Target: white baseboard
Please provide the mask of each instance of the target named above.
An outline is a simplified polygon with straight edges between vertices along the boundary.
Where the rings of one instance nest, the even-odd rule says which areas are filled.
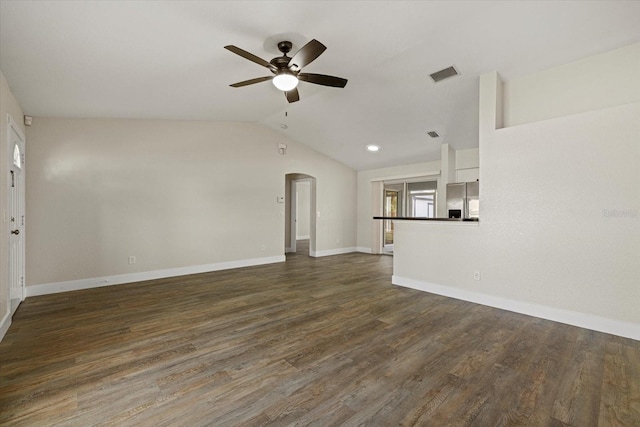
[[[357,247],[356,250],[356,252],[366,253],[371,254],[373,252],[371,248],[363,247]]]
[[[0,342],[1,342],[9,328],[11,324],[11,316],[9,312],[5,314],[5,315],[0,323]]]
[[[306,236],[296,236],[296,240],[306,240],[310,239],[310,236],[308,235],[304,235]]]
[[[420,281],[400,276],[392,275],[392,284],[418,290],[506,310],[592,330],[629,338],[640,341],[640,324],[621,321],[593,315],[545,306],[537,304],[514,300],[470,291],[453,287]]]
[[[312,254],[310,250],[310,256],[317,257],[321,257],[335,255],[344,254],[349,253],[356,252],[356,248],[354,247],[350,247],[346,248],[340,248],[318,251],[316,251]]]
[[[135,273],[76,280],[28,286],[26,288],[27,297],[57,293],[85,289],[149,280],[193,274],[244,267],[267,264],[282,262],[286,261],[285,255],[276,256],[224,262],[202,265]]]
[[[285,253],[290,253],[292,252],[292,248],[290,247],[286,247],[285,249]]]

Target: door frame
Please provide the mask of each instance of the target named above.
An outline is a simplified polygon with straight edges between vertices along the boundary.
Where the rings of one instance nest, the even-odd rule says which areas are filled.
[[[311,198],[312,178],[302,178],[300,179],[295,179],[291,180],[290,210],[290,252],[295,253],[296,251],[297,229],[297,184],[304,182],[308,182],[310,191],[310,204],[309,209],[310,219],[310,228],[313,217],[313,212],[311,208]],[[310,241],[311,239],[311,231],[310,233]]]
[[[290,195],[290,235],[289,248],[288,252],[292,253],[296,253],[297,229],[296,225],[297,211],[297,191],[296,184],[297,180],[291,180]]]
[[[287,253],[295,252],[295,242],[297,231],[295,227],[296,222],[291,219],[297,215],[296,181],[309,181],[310,185],[310,206],[309,213],[310,217],[309,242],[309,257],[316,257],[317,253],[316,249],[317,239],[316,233],[317,225],[316,218],[319,214],[317,211],[317,188],[318,182],[315,176],[299,172],[291,172],[285,174],[285,186],[284,233],[284,252]],[[293,240],[293,248],[291,245]]]
[[[13,267],[11,264],[11,233],[13,225],[9,219],[7,228],[8,240],[8,254],[9,260],[7,272],[8,284],[8,304],[9,314],[12,315],[17,309],[20,302],[24,301],[26,295],[25,286],[25,274],[26,270],[25,265],[25,248],[26,244],[25,233],[25,183],[26,165],[25,156],[26,138],[22,131],[10,114],[7,114],[7,133],[6,137],[7,169],[7,174],[10,176],[13,171],[13,179],[20,179],[18,199],[20,217],[15,220],[19,222],[20,232],[20,251],[19,255],[21,259],[19,276],[21,277],[20,284],[19,301],[14,307],[12,305],[16,298],[12,298],[12,290],[14,286],[13,279]],[[13,161],[13,154],[14,147],[12,139],[12,131],[18,136],[18,145],[20,152],[20,166],[17,171]],[[12,184],[11,178],[8,176],[7,186],[8,190],[7,195],[7,202],[8,216],[11,216],[13,208],[12,192],[11,188]]]
[[[388,213],[387,196],[388,193],[395,193],[396,202],[395,204],[396,212],[395,217],[403,216],[403,201],[406,190],[404,190],[404,185],[402,190],[383,186],[383,194],[382,198],[383,202],[383,215],[386,217],[393,217]],[[393,252],[394,245],[393,240],[393,233],[394,225],[393,220],[386,219],[382,221],[382,253],[388,254]],[[392,240],[391,244],[387,244],[387,227],[388,225],[391,232]]]

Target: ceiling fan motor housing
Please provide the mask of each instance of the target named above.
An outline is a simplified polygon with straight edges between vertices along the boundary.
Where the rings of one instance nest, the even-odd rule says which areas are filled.
[[[288,41],[282,41],[277,44],[278,48],[283,54],[283,56],[274,58],[269,62],[280,70],[288,69],[288,65],[291,58],[286,55],[291,51],[292,47],[292,43]]]
[[[292,48],[292,43],[289,41],[282,41],[277,44],[279,51],[286,55],[286,54],[290,52]]]
[[[270,62],[273,65],[279,70],[288,69],[288,65],[290,61],[291,58],[290,58],[286,56],[281,56],[283,57],[277,57],[272,59]]]

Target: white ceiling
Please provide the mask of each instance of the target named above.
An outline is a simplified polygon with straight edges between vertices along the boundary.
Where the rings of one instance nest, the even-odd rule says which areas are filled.
[[[457,149],[477,147],[478,76],[496,69],[506,80],[599,53],[640,40],[640,1],[535,1],[531,2],[441,1],[311,1],[32,1],[0,0],[0,66],[25,113],[32,116],[212,120],[260,122],[358,170],[435,160],[440,158],[440,143],[448,143]],[[256,77],[270,75],[269,71],[222,48],[230,43],[268,60],[278,55],[275,46],[267,44],[286,32],[296,48],[316,37],[328,49],[303,71],[341,76],[350,80],[344,90],[300,83],[300,101],[289,105],[282,94],[269,82],[233,89],[228,84]],[[454,64],[461,75],[434,85],[428,74]],[[366,144],[380,144],[379,153],[366,153]],[[443,137],[431,140],[425,133],[436,129]]]

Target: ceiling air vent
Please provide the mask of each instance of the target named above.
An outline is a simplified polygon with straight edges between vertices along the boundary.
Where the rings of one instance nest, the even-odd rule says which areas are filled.
[[[440,137],[440,136],[437,131],[431,131],[426,133],[428,134],[428,135],[433,138],[437,138]]]
[[[459,72],[452,66],[449,67],[431,74],[430,75],[433,80],[437,83],[443,80],[454,76],[459,75]]]

